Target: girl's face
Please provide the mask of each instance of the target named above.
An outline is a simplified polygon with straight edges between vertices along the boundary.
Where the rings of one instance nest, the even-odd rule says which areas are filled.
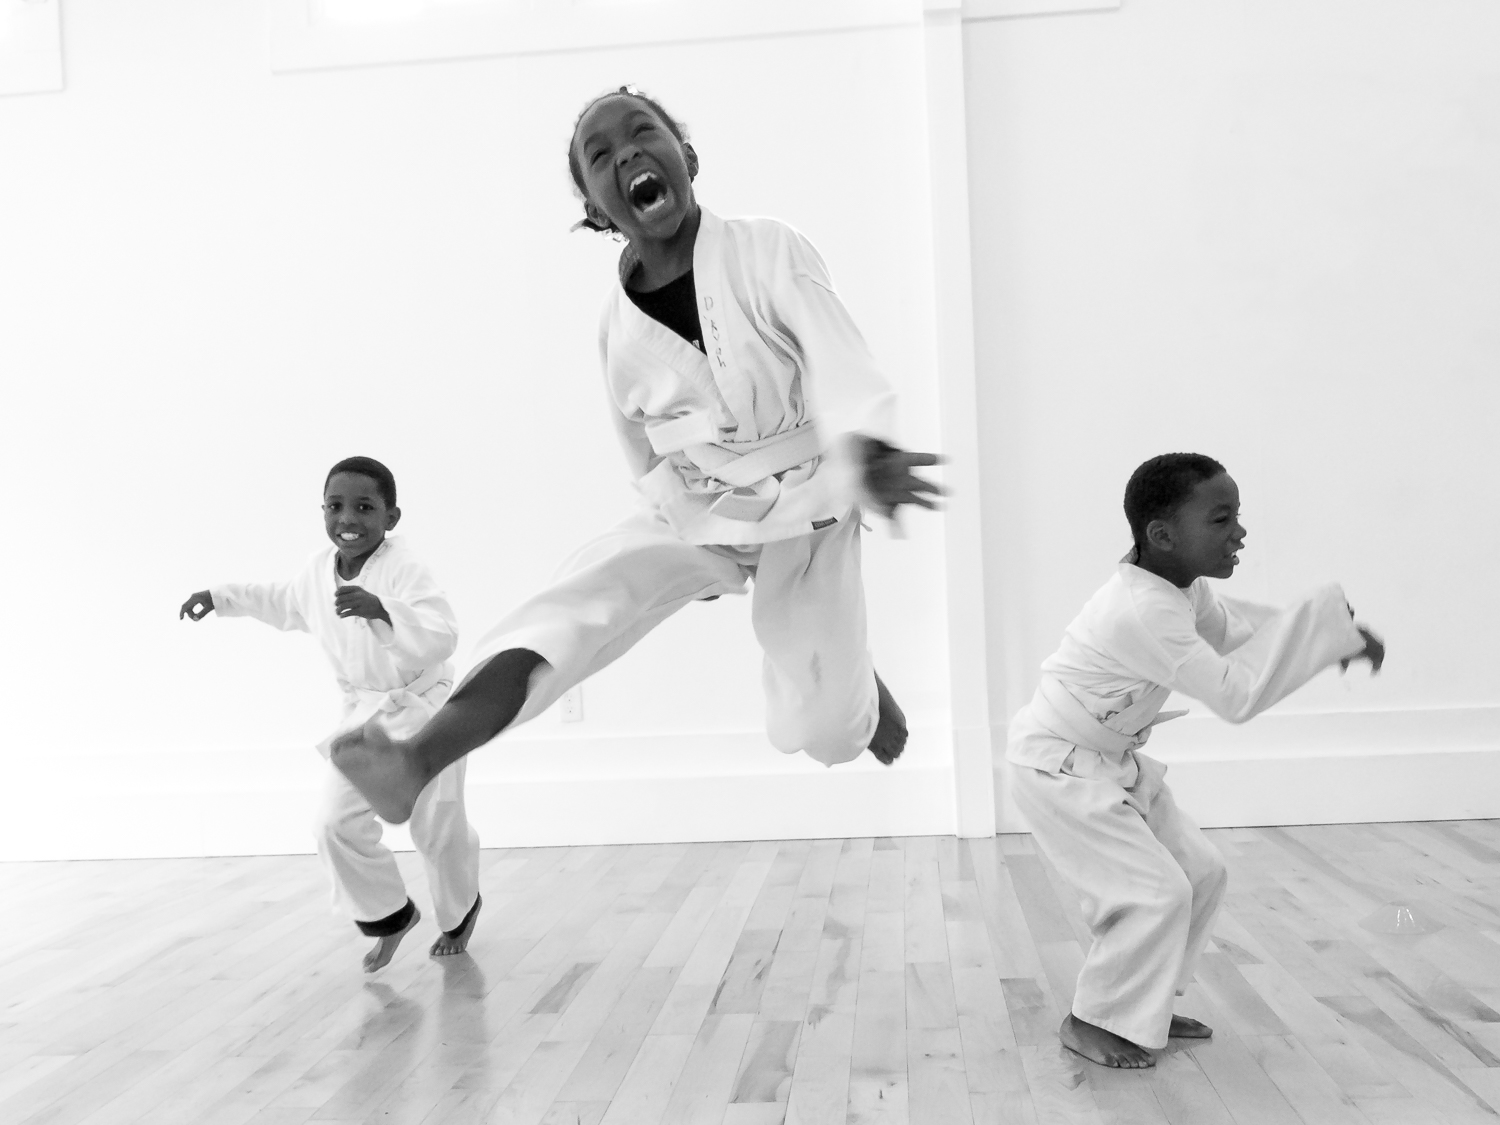
[[[697,170],[697,158],[690,145],[678,139],[650,106],[628,94],[603,98],[588,109],[580,120],[574,137],[575,154],[583,178],[586,210],[597,223],[610,223],[632,242],[671,239],[693,208],[692,180]]]

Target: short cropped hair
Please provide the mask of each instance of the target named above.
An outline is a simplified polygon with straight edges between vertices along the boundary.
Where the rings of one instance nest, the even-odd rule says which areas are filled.
[[[1147,526],[1154,520],[1170,518],[1190,496],[1198,484],[1225,472],[1224,466],[1209,456],[1192,453],[1169,453],[1154,457],[1140,465],[1132,474],[1125,489],[1124,509],[1138,553],[1144,547]]]
[[[369,477],[375,481],[378,491],[388,508],[395,508],[397,503],[397,492],[394,476],[387,467],[372,458],[359,456],[342,459],[332,467],[325,478],[324,492],[333,475],[340,473],[353,473]]]

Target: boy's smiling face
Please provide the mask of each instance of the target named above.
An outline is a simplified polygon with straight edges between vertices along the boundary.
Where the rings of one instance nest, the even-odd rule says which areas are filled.
[[[1170,517],[1151,521],[1147,529],[1148,558],[1141,565],[1180,587],[1186,587],[1199,577],[1229,578],[1233,573],[1247,533],[1239,521],[1240,500],[1237,485],[1226,472],[1197,483],[1192,493]]]
[[[587,110],[575,131],[575,153],[584,183],[587,210],[596,221],[608,220],[630,241],[665,240],[674,236],[693,207],[692,181],[698,162],[690,144],[678,140],[666,123],[644,102],[627,94],[602,98]]]
[[[400,517],[400,509],[387,507],[376,480],[361,473],[340,472],[329,478],[324,492],[323,510],[326,532],[346,562],[355,563],[367,557],[381,545],[387,532],[395,527]]]

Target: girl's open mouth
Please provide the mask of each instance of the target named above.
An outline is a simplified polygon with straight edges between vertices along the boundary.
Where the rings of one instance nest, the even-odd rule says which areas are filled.
[[[643,216],[649,216],[662,208],[668,202],[669,192],[667,186],[653,171],[643,171],[635,176],[630,182],[627,188],[627,197],[632,206]]]

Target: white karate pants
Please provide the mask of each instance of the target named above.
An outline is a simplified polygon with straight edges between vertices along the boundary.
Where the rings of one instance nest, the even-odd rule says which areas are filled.
[[[681,539],[660,516],[639,512],[574,553],[560,568],[553,584],[508,615],[477,642],[476,666],[502,651],[521,648],[538,653],[550,664],[533,674],[527,699],[511,726],[534,718],[572,687],[618,658],[657,625],[690,602],[719,595],[744,593],[747,578],[754,576],[752,626],[764,652],[763,679],[769,740],[784,753],[803,751],[826,766],[852,760],[868,747],[878,721],[878,697],[868,648],[860,560],[859,513],[855,510],[829,526],[795,538],[746,547],[692,545]]]
[[[1076,748],[1059,774],[1011,764],[1012,793],[1043,853],[1081,895],[1083,914],[1094,938],[1078,978],[1071,1011],[1077,1018],[1108,1030],[1142,1047],[1157,1049],[1166,1046],[1174,999],[1191,980],[1224,895],[1227,879],[1224,860],[1199,828],[1179,809],[1163,779],[1165,765],[1136,753],[1140,775],[1128,789],[1109,777],[1097,752]]]
[[[332,877],[334,905],[358,922],[375,922],[400,910],[409,898],[393,853],[381,842],[382,826],[367,801],[332,764],[328,762],[315,830],[318,850]],[[424,863],[439,929],[457,929],[479,894],[479,837],[466,818],[464,799],[464,758],[446,768],[419,796],[409,822],[410,838]]]

